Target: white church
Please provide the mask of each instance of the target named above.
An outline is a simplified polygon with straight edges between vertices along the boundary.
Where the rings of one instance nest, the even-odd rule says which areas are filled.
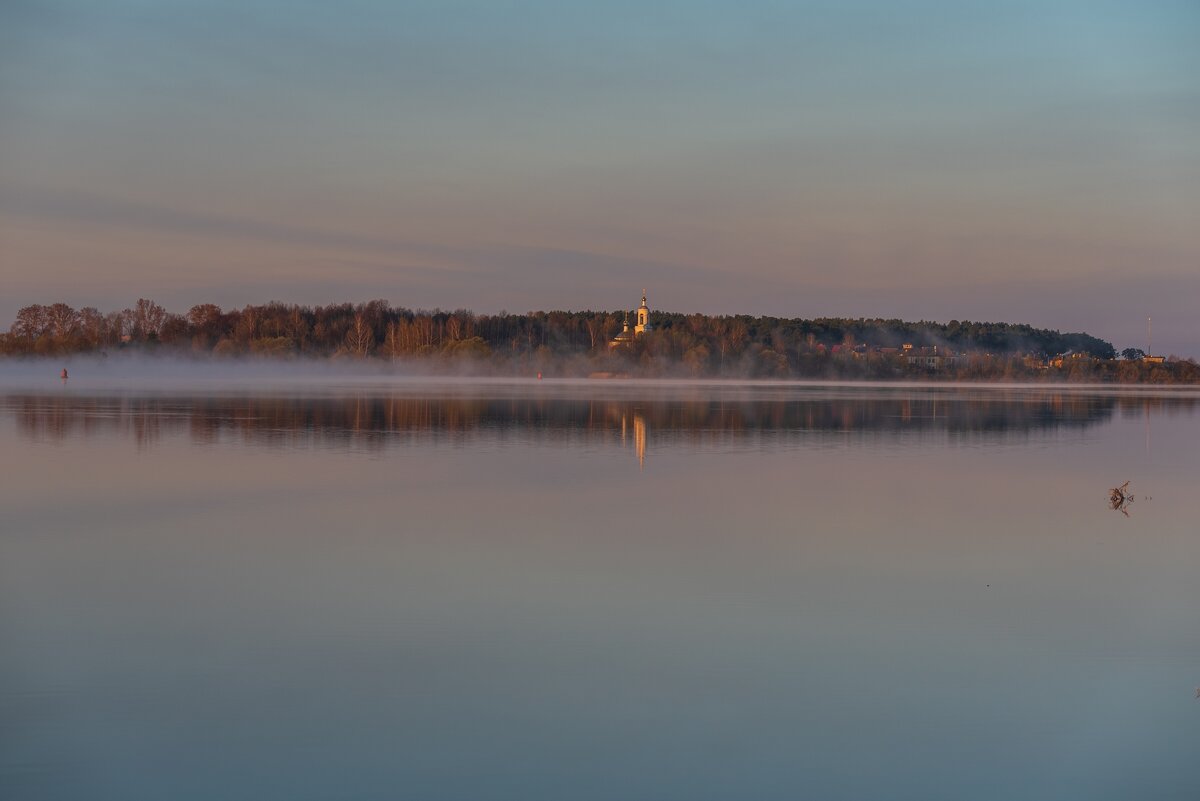
[[[636,324],[631,331],[627,314],[622,331],[610,341],[610,347],[615,348],[632,343],[639,335],[652,330],[649,320],[649,309],[645,289],[643,295],[640,307],[636,310]]]

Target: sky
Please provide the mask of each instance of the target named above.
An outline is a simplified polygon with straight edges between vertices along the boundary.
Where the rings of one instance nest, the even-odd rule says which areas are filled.
[[[269,301],[324,303],[384,298],[398,306],[499,310],[633,308],[646,288],[652,307],[681,312],[1011,321],[1095,334],[1122,346],[1146,347],[1147,316],[1154,319],[1154,352],[1200,355],[1200,2],[1166,0],[730,2],[600,2],[210,0],[4,0],[0,5],[0,328],[25,304],[59,301],[116,310],[147,296],[178,312],[203,301],[230,307]]]

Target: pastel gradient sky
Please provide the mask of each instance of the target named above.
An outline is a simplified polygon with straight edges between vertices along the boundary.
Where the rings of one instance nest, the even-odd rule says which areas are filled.
[[[622,308],[636,304],[644,285],[655,307],[687,312],[1005,320],[1094,333],[1124,346],[1145,346],[1146,316],[1155,318],[1155,350],[1200,356],[1200,7],[1196,0],[955,2],[656,2],[402,2],[263,0],[7,0],[0,4],[0,325],[27,303],[56,301],[119,309],[146,295],[179,312],[200,301],[230,306],[273,299],[310,303],[385,297],[397,305],[498,310]]]

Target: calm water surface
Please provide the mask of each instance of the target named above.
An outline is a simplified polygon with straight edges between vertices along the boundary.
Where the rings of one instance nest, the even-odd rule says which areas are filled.
[[[0,798],[22,799],[1151,799],[1200,799],[1200,395],[1006,389],[662,386],[612,383],[397,383],[301,389],[122,390],[81,384],[0,391]],[[1108,508],[1108,489],[1128,479],[1137,500],[1124,513]]]

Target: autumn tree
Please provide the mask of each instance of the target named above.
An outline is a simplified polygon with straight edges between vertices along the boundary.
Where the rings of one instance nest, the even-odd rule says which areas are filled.
[[[10,330],[13,336],[32,341],[37,339],[45,333],[48,325],[48,317],[46,307],[39,304],[33,304],[20,309]]]
[[[132,320],[135,337],[142,339],[154,338],[158,339],[162,331],[163,326],[167,318],[167,312],[165,308],[147,298],[139,298],[132,311]]]
[[[105,344],[107,331],[104,316],[94,307],[83,307],[78,314],[78,324],[81,335],[86,343],[91,347],[95,348]]]
[[[363,311],[355,314],[353,322],[345,338],[345,348],[351,354],[360,358],[366,357],[375,346],[375,336]]]
[[[67,304],[59,302],[46,307],[45,312],[46,321],[51,334],[59,341],[64,341],[77,330],[79,319],[78,312]]]
[[[191,307],[186,315],[187,320],[192,327],[196,329],[202,329],[211,328],[217,324],[221,317],[221,310],[219,306],[209,303],[204,304],[198,304]]]

